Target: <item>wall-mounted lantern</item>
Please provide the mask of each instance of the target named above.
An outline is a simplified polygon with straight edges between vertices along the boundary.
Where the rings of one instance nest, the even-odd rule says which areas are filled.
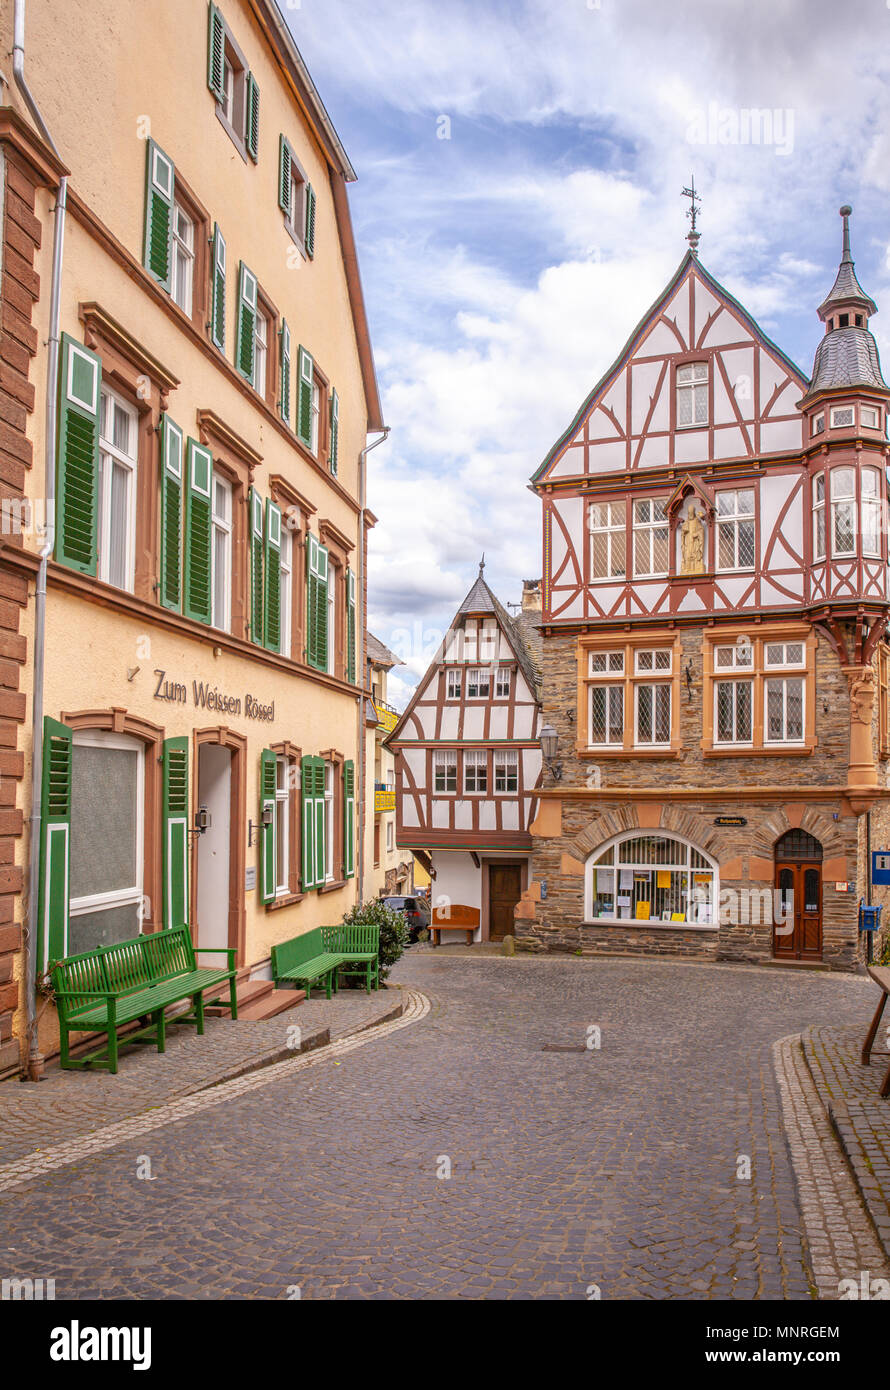
[[[562,765],[556,761],[558,749],[559,736],[555,728],[548,724],[542,727],[540,734],[540,743],[545,764],[556,782],[562,779]]]
[[[248,821],[248,848],[252,847],[253,843],[254,831],[258,831],[261,827],[268,828],[273,823],[273,806],[268,802],[263,805],[260,821],[256,824],[251,820]]]

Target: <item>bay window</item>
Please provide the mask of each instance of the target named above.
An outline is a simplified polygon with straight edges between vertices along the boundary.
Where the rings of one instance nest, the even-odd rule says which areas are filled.
[[[830,470],[832,553],[834,557],[853,556],[856,550],[856,508],[855,469],[840,467]]]
[[[826,517],[825,474],[821,472],[815,475],[812,481],[813,546],[815,559],[823,561],[826,557]]]
[[[881,477],[879,470],[871,467],[862,467],[860,476],[861,496],[861,520],[862,552],[863,556],[880,557],[881,553],[882,511],[883,511]]]

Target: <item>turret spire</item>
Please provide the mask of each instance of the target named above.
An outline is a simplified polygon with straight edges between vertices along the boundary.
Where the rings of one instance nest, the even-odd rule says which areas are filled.
[[[819,316],[827,325],[828,331],[851,324],[861,327],[867,327],[867,317],[877,312],[877,306],[862,288],[855,273],[851,247],[849,219],[852,213],[852,207],[845,203],[839,210],[843,223],[842,256],[834,285],[828,296],[819,307]],[[840,313],[847,317],[847,324],[839,321]]]
[[[695,187],[693,174],[689,187],[684,187],[681,195],[690,199],[690,206],[685,215],[691,221],[691,226],[686,238],[689,244],[692,254],[697,257],[698,253],[698,245],[701,235],[697,230],[697,217],[700,210],[701,202]]]

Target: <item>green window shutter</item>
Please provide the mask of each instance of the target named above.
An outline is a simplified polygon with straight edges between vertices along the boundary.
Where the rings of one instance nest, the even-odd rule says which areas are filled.
[[[264,540],[263,507],[262,499],[255,489],[251,489],[249,496],[250,532],[250,634],[252,642],[263,646],[264,638],[264,571],[263,558]]]
[[[259,115],[259,109],[260,97],[259,88],[252,74],[248,72],[246,82],[246,110],[245,141],[248,152],[255,163],[258,157]]]
[[[316,205],[316,196],[311,184],[307,183],[306,190],[305,248],[308,256],[313,258],[315,247]]]
[[[325,792],[325,761],[321,758],[314,758],[314,801],[315,823],[315,871],[316,887],[325,884],[326,848],[326,838],[327,834]]]
[[[318,670],[328,671],[328,635],[327,631],[329,566],[327,549],[319,543],[310,532],[307,538],[307,609],[306,613],[307,661]]]
[[[281,542],[281,511],[275,503],[267,498],[266,505],[265,591],[265,646],[270,650],[278,653],[281,649],[281,566],[280,562]]]
[[[297,432],[301,440],[307,448],[312,448],[312,404],[314,380],[314,362],[312,356],[304,347],[300,346],[298,354],[298,369]]]
[[[314,797],[314,767],[317,760],[311,757],[303,757],[301,764],[302,844],[302,889],[305,893],[316,887],[315,866],[315,820]]]
[[[212,490],[212,453],[190,437],[187,444],[186,470],[187,474],[185,515],[184,576],[184,609],[186,616],[208,624],[211,620],[212,568],[211,504]]]
[[[290,331],[286,321],[282,320],[280,332],[280,388],[279,407],[281,416],[285,423],[290,425],[291,415],[291,388],[290,383],[291,361],[291,346]]]
[[[208,39],[208,86],[218,101],[223,99],[225,28],[220,11],[212,2],[209,6]]]
[[[45,969],[48,962],[64,957],[67,951],[69,902],[71,796],[72,788],[72,729],[45,716],[43,732],[39,894],[37,936],[37,960]]]
[[[279,205],[287,218],[292,219],[292,184],[291,179],[292,153],[289,145],[283,134],[281,134],[279,149]]]
[[[173,207],[175,180],[173,163],[152,139],[147,141],[147,166],[143,264],[160,284],[169,292],[171,288]]]
[[[339,424],[339,400],[337,391],[333,388],[330,400],[330,455],[329,464],[332,475],[336,476],[338,471],[338,446]]]
[[[218,225],[214,224],[212,247],[211,290],[211,339],[215,346],[223,352],[225,348],[225,311],[226,289],[226,244]]]
[[[189,741],[187,736],[167,738],[163,744],[162,762],[163,866],[163,922],[165,929],[188,925],[189,911],[188,843],[189,839]]]
[[[349,760],[344,763],[343,770],[344,824],[344,877],[348,878],[353,876],[355,871],[355,771],[353,761]]]
[[[239,266],[239,293],[236,338],[236,366],[243,376],[253,385],[254,381],[255,329],[257,306],[257,280],[242,261]]]
[[[183,432],[166,413],[161,416],[160,429],[161,454],[160,559],[160,600],[163,607],[180,612],[182,600],[182,513],[183,491]]]
[[[99,415],[101,403],[101,359],[64,333],[61,342],[57,455],[57,506],[56,557],[59,562],[94,577],[97,571],[99,438]]]
[[[276,811],[277,761],[275,753],[265,748],[261,753],[260,788],[261,860],[261,898],[264,905],[274,901],[276,894],[277,836]],[[271,808],[271,822],[263,825],[263,815],[267,808]]]

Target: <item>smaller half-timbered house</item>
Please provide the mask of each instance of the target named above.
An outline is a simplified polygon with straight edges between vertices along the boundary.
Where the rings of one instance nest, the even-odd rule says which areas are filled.
[[[533,817],[541,768],[539,677],[534,653],[539,640],[540,584],[526,581],[521,614],[513,619],[485,582],[481,563],[477,579],[458,610],[445,638],[388,740],[396,756],[397,844],[429,860],[434,929],[472,931],[474,940],[498,940],[513,932],[514,909],[529,881],[530,822]]]

